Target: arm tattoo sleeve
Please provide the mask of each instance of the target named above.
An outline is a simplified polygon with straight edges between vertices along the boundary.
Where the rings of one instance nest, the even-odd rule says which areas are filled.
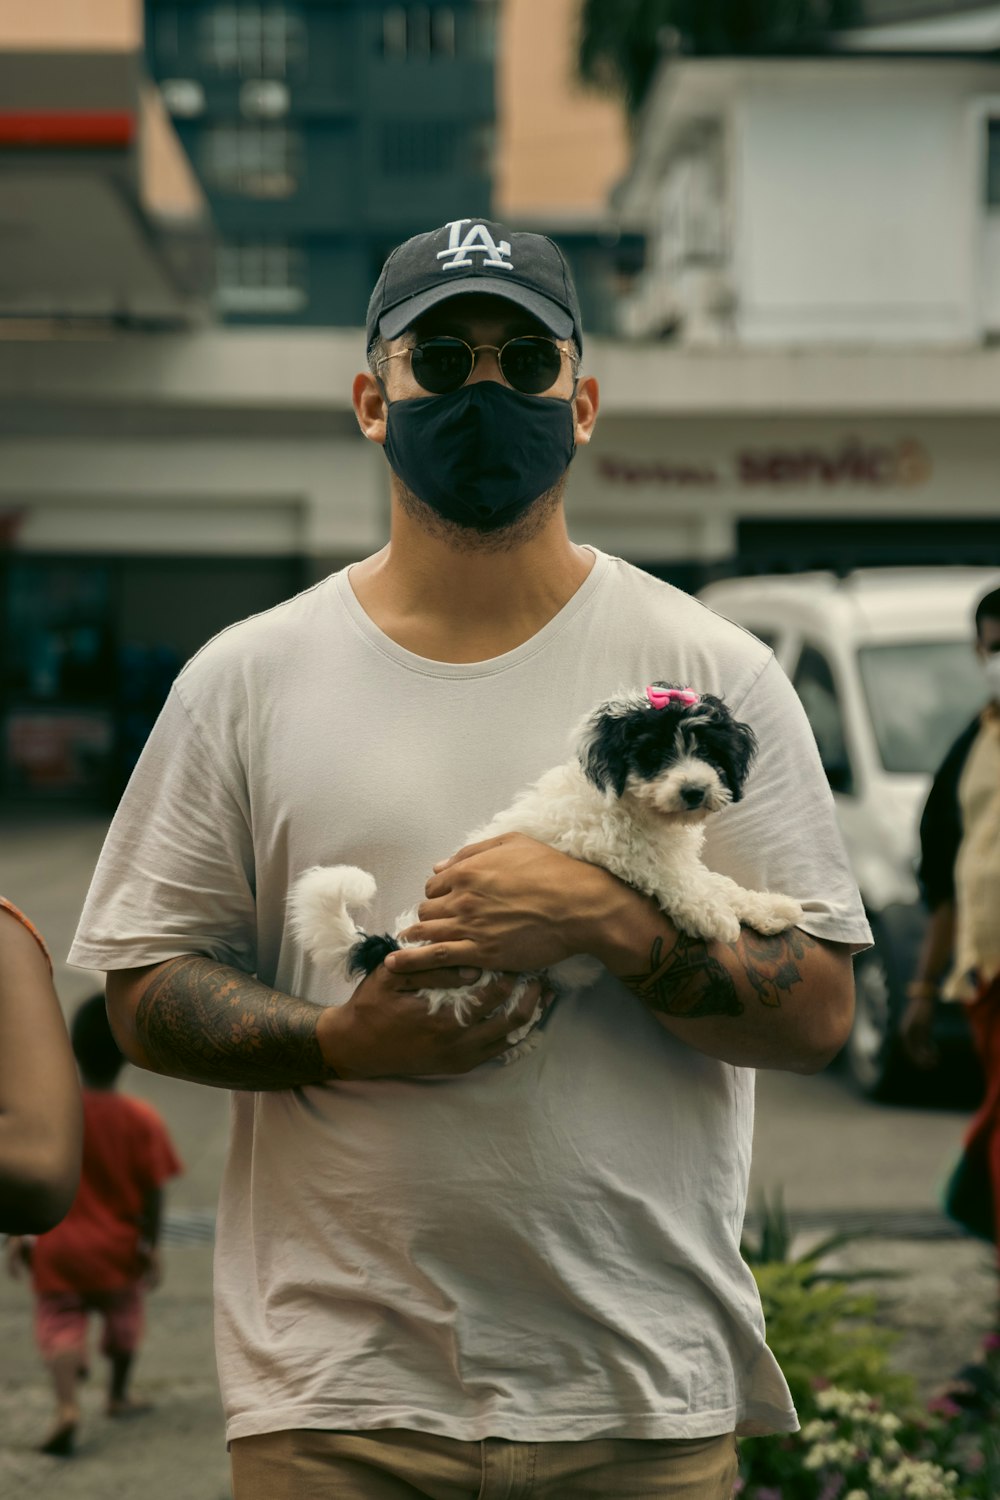
[[[135,1025],[139,1042],[158,1071],[197,1082],[247,1091],[280,1090],[324,1081],[333,1075],[324,1063],[315,1031],[320,1009],[311,1003],[277,992],[254,978],[205,957],[192,956],[175,959],[155,974],[137,1006]]]
[[[664,940],[658,936],[652,946],[646,972],[622,977],[622,981],[654,1011],[684,1019],[711,1016],[740,1016],[746,1008],[738,993],[738,976],[710,952],[707,942],[682,933],[664,956]],[[763,936],[745,927],[736,943],[728,945],[745,973],[747,987],[766,1007],[780,1007],[782,994],[803,979],[799,966],[813,940],[796,927],[775,936]]]

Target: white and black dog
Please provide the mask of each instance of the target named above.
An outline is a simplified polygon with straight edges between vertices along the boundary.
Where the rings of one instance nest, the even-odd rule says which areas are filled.
[[[678,928],[693,937],[735,942],[743,923],[766,935],[794,926],[803,915],[799,903],[786,895],[745,889],[702,863],[705,818],[740,799],[757,747],[752,728],[735,720],[721,699],[663,682],[604,703],[586,717],[576,736],[576,753],[517,796],[510,806],[468,836],[469,844],[516,831],[570,855],[600,866],[655,900]],[[355,866],[315,866],[298,877],[289,900],[291,927],[312,958],[348,977],[370,974],[388,953],[404,945],[396,935],[367,935],[352,919],[349,909],[369,906],[377,891],[373,876]],[[489,970],[468,989],[423,990],[432,1013],[449,1004],[464,1025],[480,987],[495,977]],[[548,971],[556,986],[587,986],[601,974],[601,964],[590,956],[579,954]],[[523,1041],[541,1016],[540,1004],[530,1022],[510,1033],[506,1062],[528,1048]],[[519,980],[504,1007],[509,1015],[535,974]],[[415,907],[396,920],[396,934],[418,921]]]

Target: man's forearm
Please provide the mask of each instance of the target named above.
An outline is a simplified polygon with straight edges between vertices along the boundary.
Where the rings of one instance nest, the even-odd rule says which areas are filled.
[[[144,1197],[139,1219],[140,1238],[151,1248],[156,1248],[159,1242],[162,1219],[163,1191],[160,1187],[149,1190]]]
[[[829,1062],[846,1040],[854,1007],[849,955],[794,927],[769,938],[745,927],[734,943],[711,942],[684,935],[646,898],[639,898],[610,925],[599,957],[646,1005],[666,1030],[700,1051],[735,1065],[812,1072]]]
[[[931,990],[936,989],[947,971],[954,945],[955,927],[955,906],[953,900],[939,903],[929,915],[917,964],[917,971],[913,977],[915,983],[926,984]]]
[[[316,1027],[323,1011],[312,1003],[281,993],[239,970],[202,956],[181,956],[153,970],[134,1009],[133,1032],[139,1051],[132,1055],[133,1062],[157,1072],[212,1086],[249,1091],[280,1090],[324,1081],[333,1076],[322,1055]]]

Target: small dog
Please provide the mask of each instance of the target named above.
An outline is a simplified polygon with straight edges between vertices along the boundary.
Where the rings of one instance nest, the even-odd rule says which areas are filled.
[[[586,717],[576,735],[576,753],[517,796],[511,805],[468,836],[468,844],[511,832],[524,833],[567,854],[603,867],[655,901],[682,932],[708,940],[736,941],[742,922],[765,934],[779,933],[802,919],[801,905],[786,895],[748,890],[706,867],[701,860],[705,818],[740,799],[757,747],[752,728],[735,720],[720,698],[659,682],[645,689],[604,703]],[[348,912],[369,905],[377,892],[374,877],[354,866],[314,867],[300,875],[288,900],[293,931],[316,961],[336,968],[348,978],[371,973],[391,951],[403,946],[397,935],[366,935]],[[423,990],[431,1013],[448,1004],[464,1025],[481,987],[496,976],[486,971],[473,987]],[[600,976],[602,965],[587,954],[558,963],[549,973],[558,986],[586,987]],[[510,1033],[503,1061],[511,1061],[533,1045],[524,1041],[542,1015],[540,1004],[529,1022]],[[535,974],[521,975],[503,1009],[510,1015]],[[415,907],[396,920],[396,934],[418,921]]]

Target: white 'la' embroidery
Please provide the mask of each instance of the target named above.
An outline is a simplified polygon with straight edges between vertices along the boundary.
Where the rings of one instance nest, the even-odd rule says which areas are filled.
[[[449,246],[437,253],[437,258],[445,262],[439,269],[448,270],[469,267],[475,264],[469,254],[474,251],[483,255],[482,264],[513,270],[511,262],[502,258],[510,255],[510,243],[504,239],[497,244],[484,224],[476,223],[461,239],[462,225],[474,223],[467,219],[450,222],[446,227],[450,230]]]

